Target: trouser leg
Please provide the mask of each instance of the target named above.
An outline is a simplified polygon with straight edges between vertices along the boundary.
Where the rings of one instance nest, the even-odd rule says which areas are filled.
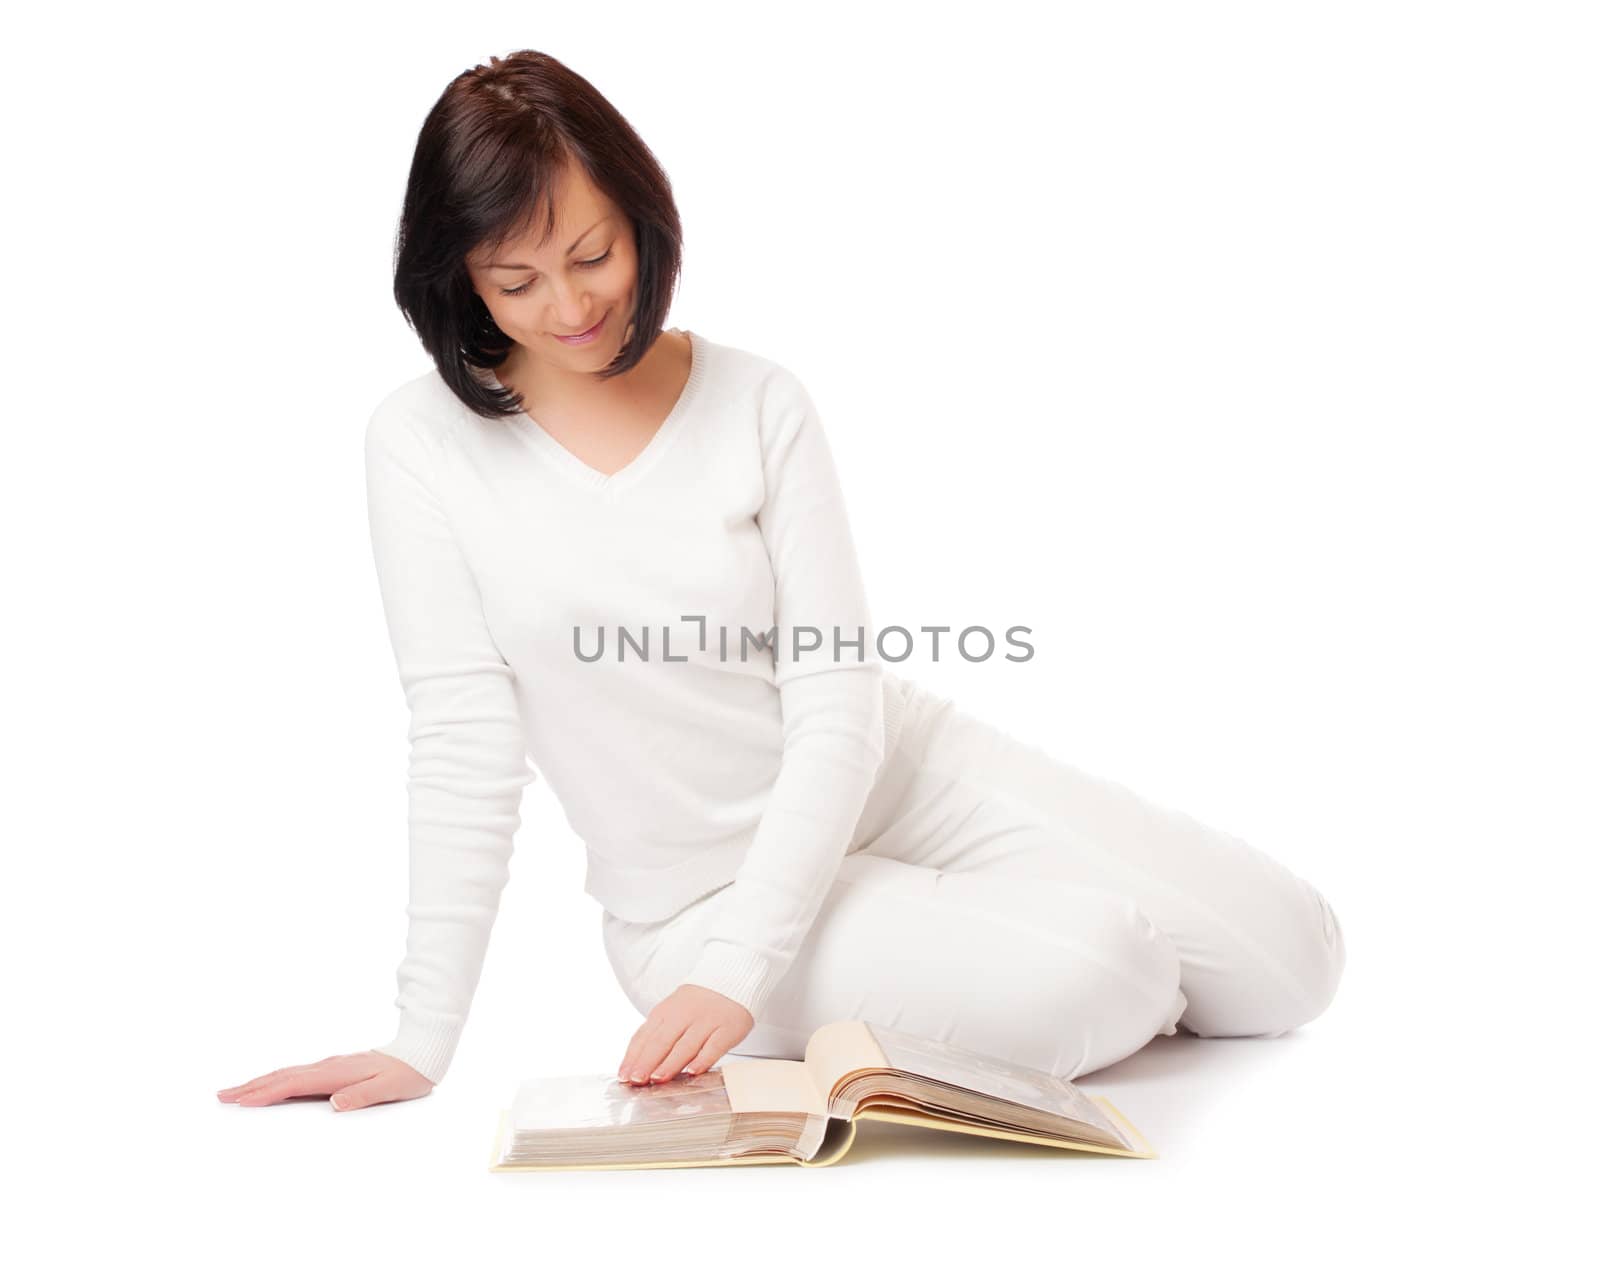
[[[813,1030],[832,1021],[861,1019],[1071,1078],[1121,1059],[1170,1026],[1178,993],[1178,959],[1171,942],[1126,898],[1081,885],[988,874],[953,874],[860,853],[846,857],[800,954],[771,997],[756,1028],[733,1050],[740,1055],[800,1058]],[[720,894],[712,894],[661,926],[607,922],[608,953],[641,1013],[675,989],[697,955]]]
[[[1089,774],[968,714],[957,705],[913,684],[900,746],[858,830],[860,851],[953,875],[996,875],[1058,881],[1128,899],[1176,946],[1186,1007],[1180,1026],[1205,1036],[1279,1035],[1316,1017],[1331,1003],[1346,961],[1338,917],[1317,890],[1250,843],[1146,798],[1124,785]]]

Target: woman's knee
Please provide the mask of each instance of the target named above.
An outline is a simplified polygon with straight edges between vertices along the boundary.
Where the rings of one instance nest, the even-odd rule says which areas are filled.
[[[761,1041],[734,1050],[767,1056],[780,1047],[786,1055],[818,1025],[836,1019],[862,1018],[1068,1078],[1122,1058],[1174,1024],[1181,1005],[1179,956],[1173,942],[1126,896],[1060,881],[970,873],[942,873],[856,854],[831,896],[795,969],[773,995]]]
[[[986,997],[964,1010],[963,1023],[1000,1047],[984,1049],[976,1042],[963,1045],[1068,1079],[1097,1069],[1132,1054],[1158,1034],[1174,1030],[1185,1001],[1179,987],[1181,961],[1175,944],[1129,896],[1065,881],[964,872],[944,876],[944,881],[972,914],[971,930],[982,933],[982,948],[991,983]]]
[[[1309,949],[1311,959],[1301,974],[1301,982],[1305,995],[1305,1002],[1299,1024],[1304,1024],[1322,1014],[1331,1004],[1341,981],[1346,961],[1345,945],[1340,921],[1327,900],[1313,889],[1318,909],[1316,924],[1320,943]]]
[[[1202,1037],[1277,1037],[1320,1017],[1334,1001],[1347,961],[1341,923],[1327,899],[1302,881],[1303,907],[1287,916],[1295,921],[1276,944],[1243,949],[1219,980],[1189,982],[1191,999],[1182,1027]]]
[[[965,939],[947,938],[947,949],[970,951],[978,980],[940,991],[939,1036],[963,1048],[1068,1079],[1100,1068],[1134,1053],[1158,1034],[1173,1032],[1185,1001],[1179,987],[1180,961],[1175,945],[1128,897],[1056,882],[1021,879],[1007,885],[991,876],[964,913]],[[1010,907],[992,897],[996,888],[1011,890]]]
[[[1332,1003],[1343,975],[1346,957],[1342,929],[1333,908],[1322,895],[1306,885],[1315,907],[1308,929],[1310,935],[1305,945],[1296,951],[1294,972],[1299,990],[1299,1004],[1292,1004],[1285,1023],[1273,1033],[1283,1033],[1311,1021],[1322,1014]]]
[[[1081,960],[1063,965],[1042,985],[1055,1046],[1050,1072],[1069,1079],[1101,1068],[1131,1055],[1161,1033],[1172,1033],[1187,1001],[1180,989],[1181,963],[1175,943],[1129,898],[1104,892],[1099,911],[1091,916],[1079,914],[1066,935]]]

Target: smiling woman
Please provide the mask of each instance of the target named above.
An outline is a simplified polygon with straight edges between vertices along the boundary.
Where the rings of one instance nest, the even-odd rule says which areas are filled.
[[[662,329],[680,265],[680,229],[667,180],[637,135],[583,78],[530,50],[457,76],[421,128],[400,228],[394,293],[436,365],[382,397],[364,433],[368,513],[384,614],[409,713],[409,926],[393,1038],[369,1051],[261,1077],[228,1097],[252,1105],[317,1091],[354,1107],[422,1095],[447,1072],[473,1001],[535,761],[587,855],[585,891],[600,904],[607,956],[642,1017],[617,1067],[633,1083],[708,1070],[728,1051],[796,1057],[816,1026],[856,1018],[1069,1078],[1122,1058],[1159,1034],[1276,1035],[1317,1015],[1331,999],[1345,960],[1337,917],[1312,887],[1245,842],[1069,766],[886,670],[827,430],[803,380],[778,361],[692,329]],[[699,620],[701,642],[651,660],[581,662],[569,648],[572,628]],[[702,636],[727,631],[780,638],[735,660]]]
[[[637,263],[631,225],[576,161],[568,160],[554,176],[544,198],[561,211],[547,226],[536,225],[506,236],[502,243],[473,250],[465,261],[475,292],[498,327],[517,343],[512,354],[538,348],[551,336],[567,347],[595,347],[611,315],[631,316],[637,279]],[[565,223],[589,224],[563,252],[553,247],[566,237]]]
[[[662,332],[683,262],[681,222],[666,174],[636,131],[586,79],[547,54],[527,50],[465,71],[444,90],[419,132],[396,239],[394,298],[454,394],[485,417],[510,417],[530,407],[535,379],[558,401],[629,372],[647,359]],[[495,370],[496,380],[483,379],[480,370]]]
[[[608,363],[637,327],[632,319],[638,288],[637,256],[630,221],[576,160],[569,159],[548,184],[546,202],[555,212],[466,255],[466,266],[476,294],[498,328],[516,341],[510,355],[494,369],[490,385],[514,392],[523,407],[517,421],[539,437],[549,439],[585,467],[605,475],[618,474],[646,455],[656,435],[668,425],[690,375],[691,354],[686,334],[664,335],[634,368],[606,376]]]

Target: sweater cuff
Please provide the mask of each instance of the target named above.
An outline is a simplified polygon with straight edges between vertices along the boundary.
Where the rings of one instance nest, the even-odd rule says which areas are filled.
[[[772,993],[786,972],[767,954],[720,939],[713,939],[706,942],[692,969],[682,980],[682,984],[695,984],[715,991],[745,1007],[758,1023]]]
[[[464,1026],[464,1017],[408,1011],[402,1012],[397,1033],[389,1042],[372,1049],[404,1062],[435,1084],[441,1081],[451,1062]]]

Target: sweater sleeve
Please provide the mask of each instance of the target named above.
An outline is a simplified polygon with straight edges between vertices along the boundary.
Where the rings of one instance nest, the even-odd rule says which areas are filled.
[[[367,502],[373,551],[386,623],[410,715],[408,772],[409,918],[404,958],[397,971],[399,1020],[396,1035],[375,1050],[404,1061],[435,1083],[443,1077],[453,1057],[479,978],[520,820],[520,795],[536,774],[529,766],[511,670],[488,632],[477,586],[439,502],[434,480],[439,447],[414,416],[387,400],[371,417],[365,435]]]
[[[774,679],[779,692],[783,730],[783,755],[767,805],[733,884],[724,891],[701,951],[684,981],[717,991],[745,1006],[758,1021],[771,994],[794,961],[838,872],[885,752],[883,673],[838,476],[817,410],[800,380],[780,366],[768,382],[761,413],[765,496],[756,518],[769,556],[775,584]]]

